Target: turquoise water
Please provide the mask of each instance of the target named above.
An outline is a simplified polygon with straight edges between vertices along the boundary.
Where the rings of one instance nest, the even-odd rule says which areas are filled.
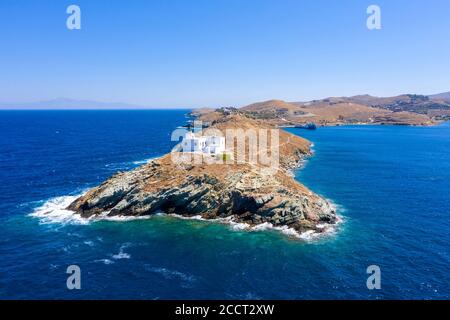
[[[118,170],[128,170],[152,158],[168,152],[173,145],[169,138],[170,132],[185,121],[185,111],[1,111],[0,116],[0,221],[2,228],[0,243],[0,298],[46,298],[179,299],[210,298],[225,299],[349,299],[404,298],[433,299],[450,298],[450,199],[450,124],[430,128],[357,126],[321,128],[315,131],[288,129],[314,142],[315,154],[297,174],[298,178],[309,187],[337,204],[344,221],[333,234],[314,241],[299,241],[274,231],[249,232],[236,230],[221,224],[159,216],[145,220],[83,223],[58,208],[87,188],[98,184]],[[366,267],[376,264],[381,267],[381,290],[369,291],[366,286]],[[73,264],[80,266],[82,289],[70,291],[66,287],[66,267]],[[33,213],[51,212],[51,219],[29,216]]]

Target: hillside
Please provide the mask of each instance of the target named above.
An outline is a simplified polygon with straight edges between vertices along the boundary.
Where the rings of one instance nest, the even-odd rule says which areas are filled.
[[[360,96],[353,101],[349,98],[331,98],[303,103],[290,103],[278,100],[272,100],[258,103],[243,107],[242,111],[257,119],[263,119],[275,125],[289,126],[313,122],[320,125],[328,125],[351,124],[361,123],[368,124],[387,124],[410,125],[430,125],[434,123],[432,119],[427,115],[414,112],[395,110],[391,110],[385,106],[371,106],[374,100],[369,96]]]
[[[437,101],[447,101],[445,102],[450,103],[450,92],[444,92],[446,93],[442,93],[428,96],[430,97],[430,99]]]

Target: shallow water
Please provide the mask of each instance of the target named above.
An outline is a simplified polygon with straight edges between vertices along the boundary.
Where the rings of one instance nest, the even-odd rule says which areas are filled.
[[[430,128],[358,126],[321,128],[315,131],[288,129],[315,142],[315,154],[297,174],[299,179],[314,191],[330,199],[338,205],[344,218],[336,233],[313,241],[293,239],[273,230],[247,232],[224,224],[159,216],[141,220],[87,222],[74,220],[70,213],[58,210],[74,196],[99,183],[118,170],[128,170],[170,150],[174,143],[170,141],[170,132],[184,122],[186,111],[0,111],[0,221],[2,225],[0,273],[0,298],[110,298],[165,299],[169,298],[318,299],[412,298],[427,299],[449,298],[450,222],[450,124]],[[371,291],[366,288],[366,267],[374,264],[380,266],[382,274],[382,290]],[[66,288],[66,267],[73,264],[79,265],[82,272],[82,289],[71,291]],[[35,210],[44,210],[53,214],[49,220],[30,216]]]

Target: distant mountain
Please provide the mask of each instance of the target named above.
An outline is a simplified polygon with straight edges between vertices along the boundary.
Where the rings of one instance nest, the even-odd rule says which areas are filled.
[[[241,110],[248,112],[252,112],[255,117],[262,119],[269,119],[274,117],[278,117],[285,118],[285,117],[302,115],[306,114],[296,105],[280,100],[268,100],[270,101],[259,102],[243,107]]]
[[[433,95],[430,95],[429,97],[434,100],[441,100],[450,101],[450,92],[446,92],[444,93],[437,94]]]
[[[124,103],[113,103],[103,102],[84,100],[79,100],[63,98],[59,98],[52,100],[35,102],[19,103],[0,103],[0,109],[53,109],[57,110],[72,109],[145,109],[149,107],[130,104]]]
[[[271,100],[257,103],[241,108],[242,111],[251,117],[257,119],[262,119],[272,124],[280,126],[291,126],[300,125],[313,122],[318,125],[361,124],[386,124],[409,125],[429,125],[435,123],[428,115],[402,111],[393,111],[386,108],[376,107],[370,105],[376,102],[380,102],[378,98],[367,96],[360,96],[356,97],[335,97],[307,102],[297,102],[291,103],[278,100]]]
[[[427,125],[450,118],[450,92],[430,96],[414,94],[406,94],[390,97],[377,97],[369,95],[360,95],[348,97],[333,97],[305,102],[287,102],[279,100],[272,100],[251,104],[240,109],[255,119],[262,119],[272,122],[273,124],[286,126],[312,122],[322,125],[358,123],[391,124],[422,125]]]
[[[293,104],[301,106],[305,106],[310,105],[314,106],[321,105],[327,105],[331,106],[336,104],[349,103],[357,104],[375,108],[383,109],[395,112],[410,112],[427,115],[430,110],[450,110],[450,102],[443,98],[446,94],[436,95],[439,99],[432,96],[413,94],[405,94],[391,97],[378,97],[367,95],[360,95],[349,97],[331,97],[319,100],[315,100],[305,103],[298,102]]]

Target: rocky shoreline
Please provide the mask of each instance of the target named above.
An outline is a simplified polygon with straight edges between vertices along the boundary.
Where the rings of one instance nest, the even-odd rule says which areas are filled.
[[[302,165],[306,157],[311,155],[309,142],[299,137],[280,130],[280,168],[275,171],[269,167],[247,163],[173,163],[173,152],[165,155],[131,171],[118,173],[97,187],[92,189],[69,205],[67,209],[85,218],[106,217],[142,217],[160,213],[173,214],[189,218],[196,217],[207,220],[218,220],[233,223],[242,223],[252,227],[263,225],[268,225],[274,228],[288,228],[298,233],[311,232],[321,233],[338,221],[335,207],[325,199],[314,193],[293,179],[292,170]],[[226,115],[210,127],[217,129],[232,128],[271,128],[266,123],[249,118],[241,114]]]

